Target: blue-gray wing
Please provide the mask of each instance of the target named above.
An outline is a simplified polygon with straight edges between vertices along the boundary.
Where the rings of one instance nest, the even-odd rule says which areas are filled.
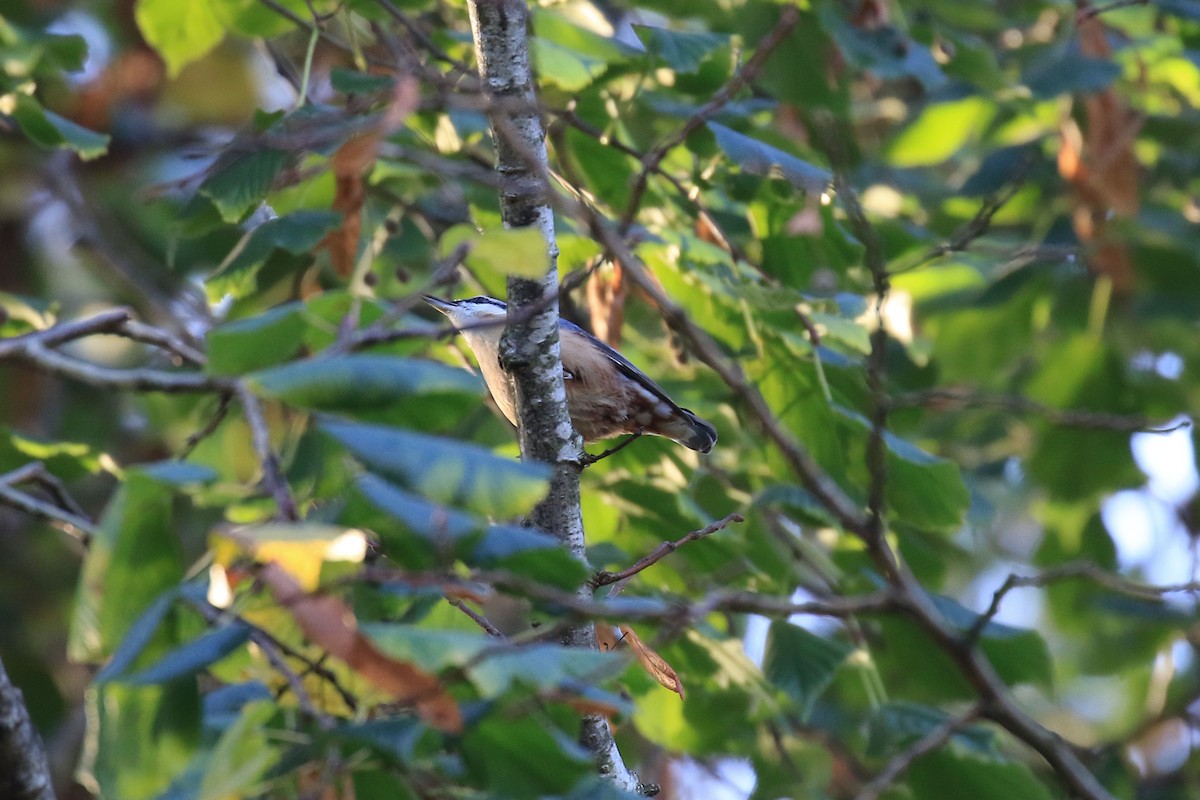
[[[667,394],[664,390],[621,354],[577,325],[569,321],[560,319],[560,326],[584,337],[589,341],[613,363],[623,375],[637,383],[674,409],[680,408]]]

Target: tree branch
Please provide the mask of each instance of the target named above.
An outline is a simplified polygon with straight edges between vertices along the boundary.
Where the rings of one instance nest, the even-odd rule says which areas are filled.
[[[263,482],[269,493],[275,500],[279,516],[285,520],[296,521],[300,516],[293,496],[281,469],[277,455],[271,446],[268,426],[259,399],[240,383],[235,390],[243,409],[244,415],[251,432],[252,444],[261,464],[263,475]]]
[[[1015,413],[1027,413],[1046,417],[1051,423],[1063,426],[1131,433],[1141,432],[1163,434],[1190,427],[1191,421],[1183,420],[1174,424],[1157,424],[1141,415],[1126,415],[1077,409],[1057,409],[1018,395],[997,395],[956,387],[941,387],[894,396],[890,401],[891,408],[928,407],[943,410],[948,407],[963,408],[992,408]]]
[[[0,662],[0,796],[10,800],[54,800],[55,796],[48,763],[43,745],[29,717],[21,691],[12,684],[2,662]]]
[[[974,705],[964,713],[949,717],[891,760],[878,775],[862,788],[855,796],[855,800],[875,800],[904,774],[906,770],[919,758],[937,750],[946,744],[955,734],[975,721],[980,715],[979,705]]]
[[[574,557],[586,564],[577,464],[584,453],[582,438],[574,431],[567,406],[559,339],[557,250],[544,132],[536,104],[528,40],[528,9],[524,0],[468,0],[474,42],[496,150],[496,170],[503,177],[500,201],[503,221],[507,227],[537,226],[546,241],[548,260],[541,281],[508,276],[508,322],[500,343],[500,362],[512,379],[522,458],[554,464],[549,494],[529,515],[532,525],[555,534]],[[597,760],[599,772],[627,791],[637,791],[638,784],[621,759],[606,718],[595,715],[584,715],[579,739]],[[564,643],[593,649],[597,647],[593,625],[579,625],[566,631]],[[515,100],[517,107],[501,108],[495,101]],[[590,597],[592,587],[585,585],[578,590],[581,598]],[[520,317],[530,309],[538,309],[525,320]]]
[[[710,100],[698,109],[674,132],[668,136],[643,157],[641,170],[635,180],[626,209],[622,217],[622,230],[626,229],[637,215],[646,189],[649,175],[657,169],[670,150],[682,143],[730,102],[734,95],[753,80],[774,51],[799,23],[800,13],[797,7],[789,4],[784,6],[775,25],[758,44],[753,55],[726,84],[719,89]]]
[[[635,564],[624,570],[615,573],[606,571],[598,572],[591,581],[592,586],[596,588],[626,580],[648,568],[686,544],[706,537],[732,524],[744,521],[744,517],[736,512],[701,529],[693,531],[674,541],[665,541],[650,554],[638,560]]]

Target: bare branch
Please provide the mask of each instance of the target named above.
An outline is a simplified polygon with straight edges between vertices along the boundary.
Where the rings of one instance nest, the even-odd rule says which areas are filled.
[[[147,325],[130,319],[118,328],[116,332],[138,342],[152,345],[168,352],[194,365],[203,366],[207,363],[207,357],[202,353],[177,337],[162,329]]]
[[[1057,409],[1018,395],[997,395],[956,387],[940,387],[896,396],[889,401],[892,408],[922,406],[942,410],[948,407],[969,408],[992,408],[1015,413],[1029,413],[1045,417],[1054,424],[1070,427],[1108,430],[1131,433],[1141,432],[1163,434],[1190,427],[1191,423],[1188,419],[1171,425],[1157,424],[1141,415],[1126,415],[1077,409]]]
[[[252,443],[262,467],[264,485],[276,503],[279,516],[285,520],[294,521],[299,520],[299,513],[293,496],[281,469],[278,458],[270,443],[269,428],[263,414],[262,406],[258,398],[242,385],[238,385],[235,391],[243,408],[244,415],[251,432]]]
[[[0,476],[0,484],[14,487],[22,483],[31,482],[40,486],[49,493],[59,507],[81,518],[86,518],[86,513],[82,508],[67,491],[60,479],[46,469],[43,463],[36,461]]]
[[[489,621],[486,617],[467,606],[464,601],[454,598],[448,598],[448,603],[461,611],[476,623],[489,635],[495,638],[501,639],[505,638],[504,634]]]
[[[199,429],[188,436],[183,448],[176,458],[181,461],[186,459],[203,440],[214,433],[227,416],[233,397],[233,392],[224,392],[220,396],[217,408],[207,422]]]
[[[97,533],[97,529],[93,523],[85,517],[60,508],[7,485],[0,483],[0,505],[5,505],[37,518],[58,524],[62,530],[78,539],[86,546]]]
[[[955,734],[975,721],[980,715],[979,705],[974,705],[962,714],[949,717],[891,760],[878,775],[867,784],[857,793],[855,800],[875,800],[902,776],[905,771],[919,758],[937,750],[946,744]]]
[[[1200,582],[1194,581],[1182,583],[1161,585],[1140,583],[1110,572],[1091,562],[1078,562],[1060,565],[1032,575],[1019,575],[1012,572],[994,593],[988,608],[976,621],[963,637],[965,642],[974,643],[986,627],[997,615],[1004,599],[1013,589],[1034,587],[1042,588],[1058,582],[1070,580],[1086,580],[1116,593],[1139,599],[1156,600],[1170,594],[1193,593],[1200,592]]]
[[[800,602],[787,597],[777,597],[742,591],[717,591],[697,603],[674,603],[598,600],[562,590],[506,572],[479,570],[470,576],[471,586],[478,590],[480,585],[502,589],[543,601],[547,610],[588,620],[619,619],[629,622],[643,621],[679,625],[701,619],[710,614],[722,612],[752,613],[775,618],[786,617],[799,614],[839,618],[870,613],[897,613],[905,610],[894,593],[885,591],[868,594]],[[450,597],[463,592],[463,578],[455,575],[414,574],[399,570],[375,566],[364,568],[354,578],[372,583],[439,588]]]
[[[744,518],[741,514],[733,513],[703,528],[693,531],[674,541],[665,541],[651,553],[644,557],[628,568],[616,573],[605,571],[598,572],[591,581],[593,587],[599,587],[626,580],[641,572],[688,543],[704,538],[732,524],[743,522]]]

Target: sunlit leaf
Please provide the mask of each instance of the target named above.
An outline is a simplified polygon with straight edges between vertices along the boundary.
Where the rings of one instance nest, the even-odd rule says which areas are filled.
[[[917,118],[894,139],[887,151],[890,162],[897,167],[914,167],[940,164],[980,137],[996,113],[994,102],[982,97],[971,96],[962,99],[930,104],[923,109]]]
[[[145,40],[156,50],[166,63],[169,77],[175,77],[186,66],[206,54],[221,41],[226,34],[218,16],[216,0],[190,0],[182,5],[170,0],[138,0],[133,15]]]

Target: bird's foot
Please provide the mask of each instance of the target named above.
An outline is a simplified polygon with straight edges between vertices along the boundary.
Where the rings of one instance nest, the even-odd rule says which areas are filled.
[[[615,454],[626,447],[645,433],[645,428],[639,428],[638,430],[618,444],[598,454],[590,454],[585,452],[580,460],[580,467],[585,468],[594,464],[599,461]]]

